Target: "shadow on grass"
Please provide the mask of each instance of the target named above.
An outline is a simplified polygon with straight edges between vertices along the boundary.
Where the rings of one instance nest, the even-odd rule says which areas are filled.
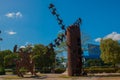
[[[45,75],[40,75],[42,76],[38,75],[40,76],[36,76],[24,77],[25,78],[31,78],[40,79],[44,79],[48,77]]]

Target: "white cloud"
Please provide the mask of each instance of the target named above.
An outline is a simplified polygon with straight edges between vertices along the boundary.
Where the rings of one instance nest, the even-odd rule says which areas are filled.
[[[112,38],[110,39],[115,40],[119,41],[120,39],[120,34],[116,32],[113,32],[109,34],[102,38],[105,39]],[[95,42],[100,42],[101,38],[97,38],[96,40],[95,38]]]
[[[16,32],[12,31],[7,31],[6,30],[7,34],[12,35],[18,34]]]
[[[101,38],[97,38],[96,40],[95,38],[95,42],[100,42],[101,40]]]
[[[17,13],[13,12],[9,12],[11,13],[7,13],[5,16],[9,18],[21,18],[23,16],[21,12],[15,12]]]
[[[9,18],[13,18],[15,14],[16,13],[7,13],[5,16]]]
[[[104,39],[106,39],[110,38],[114,40],[120,40],[120,34],[116,32],[112,32],[112,33],[107,35],[107,36],[104,37]]]
[[[16,17],[22,17],[22,13],[21,12],[17,12],[16,15]]]

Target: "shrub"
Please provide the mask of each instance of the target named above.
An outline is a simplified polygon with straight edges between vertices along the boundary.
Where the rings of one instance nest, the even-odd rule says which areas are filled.
[[[120,73],[120,69],[119,68],[116,72],[116,73]]]
[[[106,68],[96,67],[93,67],[84,69],[86,71],[84,72],[91,73],[104,73],[102,72],[109,73],[115,73],[116,71],[116,69],[114,68]]]
[[[51,69],[50,69],[46,67],[45,67],[41,69],[39,69],[40,73],[51,73]]]
[[[5,72],[12,72],[12,69],[5,69]]]
[[[12,72],[13,74],[17,74],[15,67],[14,69],[13,67]]]
[[[5,75],[5,71],[4,67],[0,67],[0,75]]]
[[[19,70],[19,71],[23,73],[24,74],[28,71],[23,67]]]
[[[56,68],[55,71],[55,73],[62,73],[67,69],[61,68]]]

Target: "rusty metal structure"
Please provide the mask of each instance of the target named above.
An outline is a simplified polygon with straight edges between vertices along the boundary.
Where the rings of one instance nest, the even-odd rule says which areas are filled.
[[[31,53],[32,54],[30,50],[26,51],[23,50],[23,48],[20,48],[17,52],[17,45],[15,45],[13,51],[15,52],[13,53],[18,53],[18,55],[20,59],[16,59],[14,60],[16,65],[16,72],[19,77],[24,77],[22,72],[20,70],[21,68],[25,68],[26,69],[30,72],[32,73],[30,74],[37,76],[34,69],[35,63],[34,62],[30,57]]]
[[[82,54],[80,36],[80,30],[79,25],[72,25],[68,27],[67,29],[67,33],[66,37],[67,39],[68,53],[68,75],[71,76],[80,76],[82,72]]]
[[[54,47],[59,46],[61,41],[63,41],[63,40],[66,36],[67,40],[67,44],[66,42],[68,49],[68,75],[71,76],[80,76],[82,73],[82,57],[81,42],[81,38],[80,29],[81,19],[79,18],[75,23],[70,26],[69,25],[66,29],[65,26],[63,23],[63,20],[61,19],[59,14],[58,14],[56,9],[54,5],[52,4],[50,4],[49,9],[50,9],[52,14],[56,17],[57,20],[59,25],[60,25],[61,29],[65,31],[65,33],[60,37],[59,37],[53,41],[55,41],[55,44],[51,43],[50,42],[50,47]]]

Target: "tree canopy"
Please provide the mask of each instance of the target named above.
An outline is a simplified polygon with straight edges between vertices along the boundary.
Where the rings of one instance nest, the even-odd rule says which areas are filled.
[[[120,62],[119,58],[120,60],[120,45],[118,41],[115,41],[111,39],[102,39],[100,45],[101,52],[101,56],[102,60],[106,63],[111,63],[115,65],[115,64]]]
[[[54,51],[54,49],[50,48],[47,46],[45,46],[41,44],[38,44],[33,47],[33,52],[34,56],[33,54],[33,59],[35,62],[35,66],[40,69],[43,70],[43,68],[53,68],[55,63],[55,55],[56,55]]]
[[[3,66],[1,67],[6,66],[4,64],[4,60],[5,56],[9,55],[13,52],[9,50],[3,50],[5,51],[0,51],[0,66]]]

